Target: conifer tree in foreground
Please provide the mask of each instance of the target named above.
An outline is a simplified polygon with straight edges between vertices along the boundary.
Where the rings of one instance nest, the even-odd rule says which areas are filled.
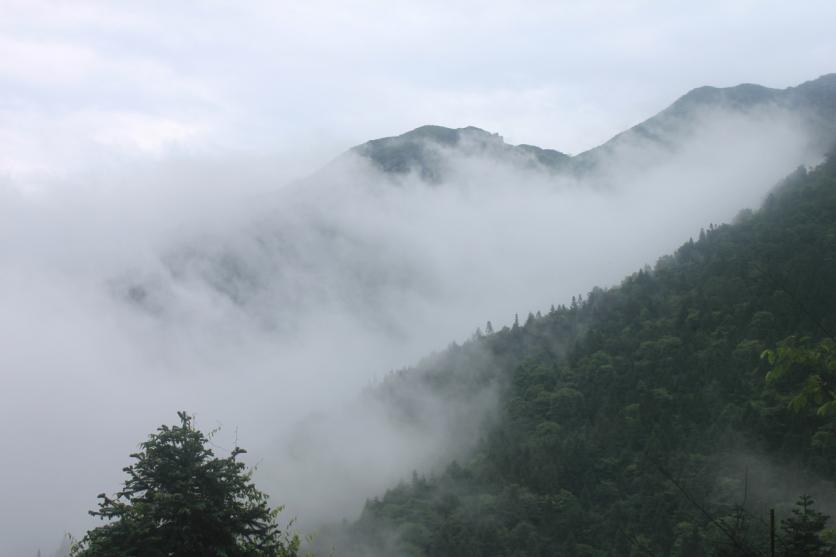
[[[109,522],[104,525],[90,530],[72,552],[73,557],[151,557],[175,555],[179,557],[293,557],[298,554],[300,539],[281,530],[275,522],[280,508],[270,509],[265,495],[251,482],[251,474],[237,458],[244,450],[236,447],[227,458],[217,458],[207,446],[208,438],[193,426],[192,417],[179,411],[180,425],[163,425],[141,445],[141,451],[130,456],[136,461],[123,470],[129,475],[122,489],[112,498],[100,493],[99,509],[89,513]]]

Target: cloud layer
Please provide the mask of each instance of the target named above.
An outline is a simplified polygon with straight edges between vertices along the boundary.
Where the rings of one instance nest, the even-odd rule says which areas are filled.
[[[95,494],[117,489],[127,457],[148,433],[183,408],[197,414],[199,427],[225,426],[214,442],[227,449],[237,440],[259,468],[255,480],[307,528],[358,512],[364,498],[376,494],[415,469],[427,470],[473,439],[480,417],[492,409],[492,391],[450,404],[416,388],[414,395],[432,418],[415,425],[392,420],[386,407],[362,401],[359,394],[383,375],[469,334],[488,319],[498,326],[599,285],[607,286],[697,234],[701,226],[730,220],[742,207],[756,205],[773,183],[800,163],[814,162],[804,131],[790,114],[771,112],[749,114],[706,112],[682,147],[649,166],[639,164],[647,146],[625,145],[608,161],[606,183],[559,179],[477,156],[451,157],[452,176],[444,184],[428,185],[415,176],[383,177],[362,160],[346,160],[300,185],[267,193],[272,167],[251,160],[223,163],[189,159],[153,165],[138,164],[92,178],[60,184],[39,195],[22,193],[13,181],[0,189],[0,329],[3,384],[0,393],[0,436],[6,448],[0,472],[1,553],[24,554],[55,543],[65,529],[79,534],[91,524],[84,513],[95,504]]]

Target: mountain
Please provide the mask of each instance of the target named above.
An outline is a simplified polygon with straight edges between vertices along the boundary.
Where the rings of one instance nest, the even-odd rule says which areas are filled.
[[[144,276],[129,273],[111,282],[116,295],[155,316],[182,301],[181,287],[189,283],[225,301],[271,328],[293,330],[298,316],[307,314],[324,301],[387,330],[400,332],[393,306],[381,300],[415,292],[421,297],[433,295],[439,281],[427,270],[435,267],[422,249],[405,250],[385,243],[380,230],[372,229],[370,218],[352,219],[367,210],[384,216],[417,209],[392,205],[372,192],[378,186],[414,173],[425,182],[437,185],[449,180],[479,185],[486,200],[492,191],[529,185],[551,187],[570,176],[589,188],[617,181],[628,191],[654,181],[688,189],[690,182],[706,179],[733,186],[732,177],[770,166],[768,184],[793,168],[818,160],[836,134],[836,73],[782,91],[750,84],[727,88],[702,87],[689,92],[660,113],[594,149],[572,157],[558,151],[527,145],[509,145],[498,135],[473,127],[454,129],[427,125],[398,136],[373,140],[353,148],[320,171],[259,204],[266,209],[257,221],[217,237],[198,238],[172,248],[161,259],[161,265]],[[807,132],[781,145],[769,138],[787,133],[781,118],[759,118],[777,112],[803,124]]]
[[[427,442],[409,464],[428,471],[426,455],[456,457],[428,476],[418,475],[367,502],[359,519],[323,532],[317,539],[344,555],[709,555],[730,542],[722,525],[748,524],[749,531],[728,530],[743,540],[764,539],[758,521],[772,505],[783,519],[796,496],[807,491],[820,496],[836,477],[836,423],[805,402],[797,413],[788,407],[809,384],[810,369],[766,382],[769,365],[759,357],[764,350],[801,343],[801,354],[824,352],[822,329],[836,329],[836,304],[831,293],[836,276],[836,166],[832,161],[809,173],[803,166],[756,213],[742,212],[735,225],[713,226],[656,265],[631,275],[618,288],[601,289],[493,332],[493,327],[368,389],[379,415],[398,424],[406,439],[443,440],[439,445]],[[517,300],[540,279],[552,293],[612,252],[617,239],[663,213],[639,213],[635,206],[660,205],[660,188],[637,198],[644,174],[613,203],[625,219],[607,221],[601,246],[585,242],[583,229],[527,228],[532,205],[515,205],[526,171],[551,178],[594,171],[622,172],[635,152],[647,153],[634,168],[669,162],[660,184],[703,195],[686,209],[696,215],[718,190],[728,206],[731,191],[698,187],[706,180],[718,181],[724,167],[697,155],[678,165],[673,157],[707,121],[721,124],[718,138],[762,114],[789,113],[809,125],[823,152],[832,122],[833,78],[827,76],[787,91],[746,85],[728,89],[698,88],[655,117],[613,139],[587,158],[505,143],[499,136],[474,128],[427,127],[359,146],[328,169],[346,182],[310,181],[288,193],[260,221],[168,251],[146,276],[133,273],[113,283],[114,293],[164,327],[207,315],[239,319],[221,330],[294,341],[299,330],[317,330],[316,345],[335,331],[367,352],[385,352],[384,344],[356,342],[367,330],[393,344],[418,329],[441,330],[461,306],[473,316],[498,299]],[[398,453],[371,418],[361,427],[334,428],[328,481],[304,487],[304,497],[325,506],[323,491],[344,492],[359,482],[339,468],[338,454],[361,452],[364,471]],[[473,162],[487,176],[496,169],[498,187],[477,189],[474,196],[424,194],[423,189],[391,188],[370,167],[397,179],[413,169],[424,180],[438,185]],[[794,150],[788,156],[768,142],[744,159],[744,142],[766,128],[756,127],[710,147],[726,152],[746,174],[735,184],[725,174],[720,184],[743,187],[763,158],[783,159],[780,176],[804,161]],[[540,222],[570,222],[560,203],[584,216],[603,205],[572,206],[578,196],[553,196],[535,196]],[[291,455],[321,450],[323,438],[313,433],[333,423],[324,419],[303,429]],[[506,274],[526,277],[474,299],[467,291]],[[494,220],[471,236],[460,236],[487,216]],[[535,259],[558,262],[553,266],[522,267]],[[818,497],[828,512],[836,512],[833,498]],[[453,227],[433,216],[453,215]],[[499,192],[496,204],[480,203]],[[369,438],[380,452],[367,453]],[[670,235],[670,223],[656,228]],[[458,287],[447,290],[450,276]]]
[[[788,550],[800,539],[792,519],[813,520],[808,501],[792,511],[795,498],[806,492],[833,514],[836,473],[836,418],[828,406],[836,403],[832,393],[836,321],[836,161],[833,157],[813,171],[798,170],[775,189],[758,212],[742,212],[734,224],[710,227],[669,255],[610,289],[593,289],[587,297],[476,338],[412,369],[391,375],[377,391],[396,409],[409,409],[408,385],[420,381],[441,392],[473,392],[492,384],[501,392],[498,414],[486,422],[476,451],[430,476],[418,475],[367,502],[358,521],[321,532],[320,544],[335,544],[343,555],[478,556],[554,556],[664,555],[674,557],[718,555],[767,555],[769,543],[768,508],[777,509],[781,555],[831,555],[817,534],[804,539],[823,550],[815,553]],[[777,347],[778,360],[762,358],[762,352]],[[778,373],[781,357],[791,362]]]
[[[709,114],[720,112],[757,117],[780,114],[796,116],[810,133],[812,146],[823,153],[831,147],[836,136],[836,74],[828,74],[794,87],[775,89],[753,84],[743,84],[728,88],[702,87],[690,91],[656,115],[617,135],[600,146],[573,156],[554,150],[528,145],[512,145],[505,143],[501,136],[475,127],[453,129],[440,126],[423,126],[398,136],[376,139],[352,148],[347,154],[366,159],[384,173],[397,176],[413,171],[424,180],[431,183],[440,183],[448,174],[456,157],[486,157],[496,163],[542,171],[548,174],[565,173],[577,175],[604,169],[626,150],[644,153],[647,160],[639,161],[643,167],[661,162],[690,139]]]
[[[833,147],[836,136],[836,74],[826,74],[814,80],[784,89],[775,89],[753,84],[743,84],[726,88],[704,86],[691,90],[658,114],[615,136],[600,146],[572,157],[572,169],[576,172],[585,172],[603,166],[622,149],[631,148],[637,151],[647,151],[655,146],[660,148],[663,156],[681,146],[708,115],[721,111],[726,114],[753,115],[757,117],[774,117],[779,113],[795,115],[811,136],[811,144],[820,151],[826,152]]]
[[[389,299],[427,299],[438,295],[444,282],[436,270],[450,266],[433,261],[432,249],[406,249],[385,233],[405,225],[407,238],[438,210],[429,198],[421,209],[410,198],[385,199],[374,193],[414,171],[421,181],[437,185],[449,181],[478,185],[483,202],[505,189],[554,190],[554,184],[572,183],[572,177],[587,190],[617,181],[626,193],[651,183],[664,183],[666,188],[687,188],[703,179],[729,188],[741,184],[739,177],[761,171],[769,184],[793,168],[817,161],[836,135],[836,73],[782,91],[750,84],[727,88],[700,87],[688,93],[662,112],[594,149],[572,157],[558,151],[527,145],[509,145],[498,135],[473,127],[454,129],[428,125],[396,137],[373,140],[352,149],[315,174],[258,202],[265,211],[239,228],[186,240],[167,249],[156,266],[143,273],[129,272],[110,281],[114,294],[140,310],[161,318],[183,303],[189,308],[193,298],[182,295],[183,287],[196,288],[271,329],[293,332],[302,317],[327,303],[380,329],[400,335],[409,327],[399,323],[397,305],[385,302]],[[759,118],[778,112],[803,125],[807,130],[782,143],[770,137],[789,135],[781,118]],[[420,241],[408,240],[419,246],[429,235],[420,232]]]
[[[351,149],[349,153],[369,160],[373,165],[384,173],[403,174],[414,171],[424,180],[434,183],[442,181],[450,167],[453,156],[464,157],[484,157],[501,164],[551,171],[559,169],[571,158],[567,155],[554,150],[528,145],[512,145],[505,143],[502,137],[475,127],[453,129],[440,126],[426,125],[398,136],[373,140]]]

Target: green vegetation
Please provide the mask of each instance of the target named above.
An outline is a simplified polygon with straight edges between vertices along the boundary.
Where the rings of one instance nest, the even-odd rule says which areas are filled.
[[[791,517],[782,520],[781,528],[784,533],[784,554],[815,557],[831,557],[836,554],[836,546],[822,539],[820,534],[828,520],[827,516],[813,509],[813,499],[808,496],[802,496],[797,503],[797,508],[793,509]]]
[[[94,515],[108,521],[106,525],[91,530],[73,550],[74,557],[159,557],[173,555],[180,557],[292,557],[298,554],[299,539],[280,530],[276,523],[279,508],[272,510],[267,506],[266,496],[253,485],[244,464],[236,459],[244,450],[236,447],[227,458],[216,458],[212,450],[207,448],[208,437],[193,427],[191,418],[181,411],[179,426],[162,426],[141,445],[141,452],[131,455],[137,462],[124,469],[128,476],[123,488],[113,499],[101,493],[98,511],[90,511]]]
[[[499,385],[502,395],[501,411],[488,427],[472,457],[430,477],[417,476],[367,503],[359,521],[323,533],[340,543],[339,554],[437,556],[640,556],[769,555],[769,507],[778,510],[777,556],[834,555],[833,535],[825,530],[827,517],[814,509],[810,497],[793,504],[803,490],[829,485],[829,491],[816,493],[819,501],[832,498],[836,469],[836,420],[834,416],[834,340],[827,331],[836,330],[836,165],[833,158],[810,173],[801,168],[772,193],[758,212],[743,212],[733,225],[713,226],[650,268],[642,269],[611,290],[595,289],[585,298],[491,334],[480,335],[414,369],[392,374],[379,391],[399,406],[402,384],[422,380],[440,392],[476,390],[487,384]]]
[[[655,265],[639,271],[612,289],[595,289],[586,296],[496,331],[491,323],[462,346],[454,345],[415,368],[391,374],[374,392],[407,420],[421,420],[420,404],[410,397],[418,383],[453,402],[494,387],[500,391],[500,409],[489,420],[473,454],[426,478],[418,475],[367,503],[359,520],[323,530],[318,543],[339,555],[482,556],[770,556],[772,542],[779,557],[836,556],[836,531],[828,530],[828,516],[815,507],[811,492],[826,506],[833,503],[836,470],[836,308],[836,160],[831,159],[812,172],[799,169],[773,192],[758,212],[742,212],[733,225],[712,226]],[[73,552],[80,557],[120,555],[294,556],[301,542],[276,526],[276,510],[270,510],[234,452],[226,459],[215,458],[204,436],[182,412],[180,426],[163,426],[142,445],[123,488],[113,499],[103,495],[97,515],[109,523],[90,531]],[[774,540],[770,534],[769,511],[777,510]]]

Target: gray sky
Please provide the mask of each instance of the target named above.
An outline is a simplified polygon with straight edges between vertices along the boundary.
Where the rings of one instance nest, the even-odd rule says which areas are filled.
[[[399,1],[226,2],[222,1],[67,2],[1,0],[0,17],[0,173],[25,186],[43,179],[140,158],[171,156],[271,156],[289,175],[303,174],[348,147],[374,137],[397,134],[428,122],[452,126],[475,125],[500,133],[510,142],[536,144],[573,153],[589,148],[658,111],[688,89],[705,84],[724,86],[748,81],[783,88],[834,70],[836,4],[828,1],[788,2],[723,1],[719,2]]]

